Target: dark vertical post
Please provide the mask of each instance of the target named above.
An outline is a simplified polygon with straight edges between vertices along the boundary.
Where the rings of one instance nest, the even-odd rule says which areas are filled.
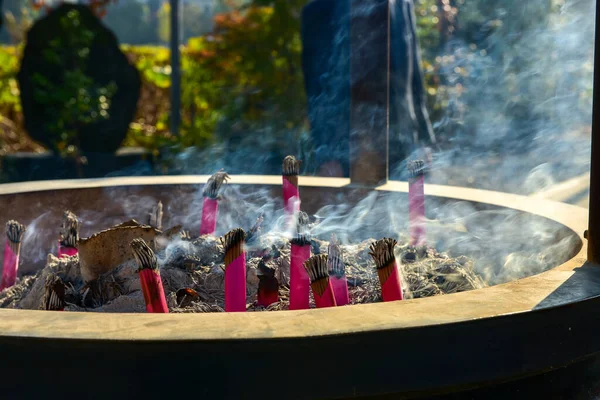
[[[591,160],[590,195],[589,202],[589,226],[587,234],[588,244],[588,261],[595,263],[600,264],[600,14],[600,0],[596,0],[595,46],[594,67],[593,100],[592,139]]]
[[[350,177],[353,184],[368,185],[378,185],[386,182],[388,177],[389,100],[390,62],[390,17],[389,0],[350,0],[350,86],[351,104],[350,127]]]
[[[180,107],[181,85],[180,56],[180,52],[179,48],[180,42],[180,8],[180,0],[170,0],[170,39],[171,61],[171,88],[170,92],[171,102],[171,117],[170,126],[171,134],[178,135],[180,122]]]

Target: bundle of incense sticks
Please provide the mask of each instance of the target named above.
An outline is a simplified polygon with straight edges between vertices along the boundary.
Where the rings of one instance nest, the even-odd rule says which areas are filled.
[[[341,248],[335,234],[332,235],[328,249],[328,269],[331,282],[335,296],[337,306],[347,305],[349,301],[348,285],[345,270]]]
[[[7,221],[6,228],[7,240],[5,246],[3,267],[2,276],[2,281],[0,284],[0,291],[12,286],[15,284],[17,275],[19,260],[22,239],[26,229],[25,226],[14,220]]]
[[[246,260],[245,243],[246,235],[243,229],[238,228],[231,231],[221,238],[221,242],[225,250],[225,311],[230,312],[242,312],[246,311]]]
[[[131,249],[139,268],[138,271],[140,279],[142,291],[144,296],[147,312],[152,313],[169,313],[163,286],[159,271],[157,259],[152,250],[143,239],[138,238],[133,240],[130,244]]]
[[[225,171],[221,170],[209,178],[204,188],[203,193],[204,198],[202,216],[200,233],[201,235],[208,234],[214,234],[216,228],[218,209],[218,202],[220,190],[222,186],[230,177]]]
[[[47,277],[44,290],[44,294],[40,308],[40,309],[44,310],[53,311],[64,311],[65,305],[65,285],[61,279],[56,274],[52,274]]]
[[[271,257],[264,257],[258,265],[258,273],[259,283],[257,297],[257,304],[264,307],[268,306],[279,301],[279,283],[275,275],[275,269],[270,267],[266,264],[265,259]]]
[[[304,264],[304,267],[309,275],[314,299],[317,308],[332,307],[336,307],[336,298],[334,294],[332,285],[329,276],[327,255],[321,254],[310,257]]]
[[[58,257],[73,256],[78,254],[77,244],[79,239],[79,230],[80,224],[75,214],[70,211],[65,211],[62,222],[58,250]]]
[[[283,193],[284,207],[285,213],[288,218],[288,225],[293,221],[292,216],[300,210],[300,199],[298,183],[298,178],[300,167],[300,162],[293,156],[289,155],[284,158],[282,168]]]
[[[422,246],[426,244],[425,227],[425,207],[424,186],[425,164],[423,160],[408,161],[409,181],[409,213],[410,245],[415,246]]]
[[[395,239],[385,238],[373,243],[370,247],[370,254],[375,262],[382,290],[382,297],[384,302],[399,300],[403,300],[403,295],[401,286],[400,275],[394,252],[394,248],[397,243]]]
[[[290,272],[290,295],[289,310],[309,309],[310,280],[308,274],[303,266],[305,261],[308,260],[311,254],[311,240],[310,233],[308,229],[308,223],[309,221],[307,213],[301,212],[297,213],[297,222],[296,226],[297,234],[291,241]]]

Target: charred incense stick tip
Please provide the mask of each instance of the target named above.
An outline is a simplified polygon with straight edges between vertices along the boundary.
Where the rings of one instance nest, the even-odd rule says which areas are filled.
[[[264,259],[259,262],[257,270],[257,274],[259,278],[259,279],[263,280],[264,279],[274,279],[276,270],[265,263]]]
[[[388,238],[384,238],[374,243],[370,246],[370,251],[369,253],[375,261],[377,269],[385,268],[395,261],[394,248],[397,243],[395,239]]]
[[[294,156],[290,155],[289,155],[284,158],[282,166],[282,172],[284,176],[290,176],[299,175],[301,161],[297,160]]]
[[[161,201],[159,201],[156,206],[153,207],[149,214],[148,219],[148,225],[149,225],[161,231],[162,227],[163,209],[163,205]]]
[[[70,211],[64,211],[62,222],[60,234],[60,245],[67,247],[75,248],[79,239],[79,232],[80,224],[78,219],[76,215]]]
[[[332,235],[328,249],[328,270],[330,275],[334,275],[338,278],[345,276],[345,266],[343,260],[342,252],[339,243],[335,234]]]
[[[200,297],[198,293],[194,290],[190,288],[183,288],[176,291],[176,300],[177,304],[181,307],[185,307],[191,304],[192,301]]]
[[[6,231],[7,237],[10,242],[14,244],[18,244],[22,241],[23,235],[26,231],[26,227],[18,222],[14,220],[9,220],[6,224]]]
[[[212,175],[208,180],[203,190],[203,196],[213,199],[218,199],[220,189],[223,183],[227,183],[227,180],[231,178],[222,168],[220,171]]]
[[[297,213],[296,226],[296,236],[290,241],[294,244],[301,246],[306,245],[310,245],[311,241],[309,218],[307,213],[301,211]]]
[[[150,248],[144,240],[140,238],[135,238],[130,244],[131,249],[139,268],[139,270],[148,269],[158,270],[158,264],[156,256],[152,249]]]
[[[43,298],[42,303],[40,308],[43,310],[57,311],[64,310],[65,306],[65,285],[61,279],[57,275],[51,274],[46,279]]]
[[[240,228],[236,228],[226,234],[220,239],[225,251],[225,266],[232,262],[236,258],[243,253],[243,249],[246,238],[246,234],[244,230]]]
[[[408,170],[410,177],[414,178],[425,174],[426,166],[425,167],[425,162],[422,160],[415,160],[413,161],[409,161],[407,165]]]
[[[316,293],[320,296],[322,296],[326,289],[329,281],[329,275],[327,263],[328,255],[320,254],[311,257],[304,262],[304,267],[308,274],[311,282],[311,286]]]

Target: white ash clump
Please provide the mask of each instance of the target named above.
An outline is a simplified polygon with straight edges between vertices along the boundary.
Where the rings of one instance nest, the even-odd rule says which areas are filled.
[[[45,280],[49,275],[56,274],[66,285],[66,311],[111,312],[145,312],[145,304],[135,261],[127,261],[93,281],[85,283],[81,276],[78,256],[61,258],[49,255],[45,267],[36,274],[20,279],[15,286],[0,292],[0,308],[38,309],[43,297]],[[181,313],[208,312],[224,312],[224,250],[218,238],[209,235],[193,238],[184,235],[167,243],[157,253],[163,285],[170,312]],[[401,270],[403,288],[406,298],[417,298],[464,291],[480,288],[486,285],[473,270],[472,261],[465,257],[453,258],[429,248],[413,249],[405,243],[396,246],[396,257]],[[247,247],[247,302],[249,311],[271,311],[287,309],[289,296],[290,246],[285,238],[265,236],[249,243]],[[380,286],[374,263],[369,253],[369,247],[375,240],[371,239],[360,243],[341,246],[348,281],[351,304],[375,302],[381,301]],[[259,280],[257,273],[260,262],[273,269],[280,285],[278,302],[266,308],[255,305]],[[314,239],[311,246],[313,254],[326,254],[330,242]],[[191,289],[192,296],[178,304],[177,292],[181,289]]]

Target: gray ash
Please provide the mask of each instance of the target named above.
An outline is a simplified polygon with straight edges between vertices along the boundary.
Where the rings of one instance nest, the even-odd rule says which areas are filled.
[[[65,285],[65,311],[114,312],[146,312],[137,271],[139,267],[133,259],[102,275],[94,281],[85,283],[81,277],[78,257],[57,258],[49,254],[46,266],[35,275],[20,278],[15,286],[0,292],[0,308],[39,309],[43,303],[46,283],[49,276],[57,276]],[[170,312],[180,313],[203,312],[222,312],[224,308],[224,248],[217,237],[205,235],[197,238],[174,239],[164,248],[157,249],[156,255]],[[431,248],[415,249],[402,242],[395,246],[396,258],[399,262],[405,298],[419,298],[476,289],[486,285],[474,271],[471,259],[464,257],[452,258]],[[247,297],[248,311],[274,311],[287,309],[289,298],[289,271],[290,243],[282,238],[265,235],[260,243],[266,243],[263,251],[249,252],[247,263]],[[379,281],[374,261],[369,254],[370,248],[376,241],[372,239],[355,244],[339,246],[344,255],[343,264],[349,284],[350,304],[381,302]],[[279,282],[279,301],[265,308],[256,304],[256,296],[260,280],[267,273]],[[324,254],[331,243],[313,237],[312,244]],[[402,254],[411,254],[410,259],[403,258]]]

